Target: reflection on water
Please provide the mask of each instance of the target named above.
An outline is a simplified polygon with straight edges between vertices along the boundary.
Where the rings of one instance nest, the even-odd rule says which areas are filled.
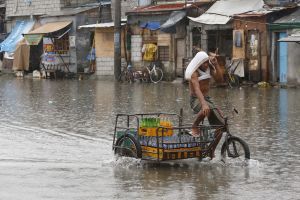
[[[0,199],[102,199],[251,199],[291,199],[295,199],[299,193],[300,156],[299,137],[300,117],[299,92],[295,89],[273,89],[244,88],[236,89],[214,88],[210,91],[213,99],[226,115],[231,116],[231,111],[234,106],[239,110],[239,115],[231,120],[231,131],[249,143],[252,159],[247,163],[230,162],[225,165],[220,161],[219,148],[215,160],[206,160],[200,163],[195,159],[160,164],[156,164],[129,158],[115,158],[111,148],[114,120],[114,116],[118,113],[164,112],[179,113],[180,108],[184,109],[185,122],[190,123],[194,116],[188,105],[189,99],[187,86],[180,83],[143,84],[139,83],[129,84],[93,80],[81,81],[72,80],[60,81],[6,78],[0,77]]]

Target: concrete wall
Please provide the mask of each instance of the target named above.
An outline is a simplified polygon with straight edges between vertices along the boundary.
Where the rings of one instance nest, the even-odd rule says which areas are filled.
[[[295,84],[300,85],[300,65],[299,67],[300,59],[300,44],[293,42],[289,43],[288,44],[288,65],[287,80],[288,84]]]
[[[141,67],[142,63],[142,51],[141,53],[142,45],[142,36],[140,35],[132,35],[131,44],[132,45],[131,52],[131,59],[134,67]]]
[[[95,34],[95,38],[96,58],[96,75],[99,76],[110,76],[114,75],[114,30],[113,26],[108,28],[97,28]],[[124,60],[121,62],[125,62],[124,59],[125,55],[124,50],[124,42],[123,40],[124,36],[122,31],[121,42],[121,58]]]
[[[76,17],[76,30],[76,47],[75,52],[76,50],[77,69],[84,68],[88,68],[90,64],[88,60],[87,61],[87,56],[89,53],[91,49],[91,45],[93,41],[91,41],[91,31],[87,29],[82,29],[78,30],[77,27],[82,25],[89,24],[93,24],[97,23],[98,19],[98,10],[97,8],[86,12],[78,14]]]
[[[61,7],[61,3],[60,0],[53,0],[49,1],[43,0],[32,0],[30,4],[25,2],[24,0],[20,1],[21,0],[7,0],[6,3],[6,15],[7,17],[16,16],[27,16],[34,15],[47,14],[55,11],[59,11]]]
[[[97,57],[96,60],[96,75],[99,76],[113,76],[114,74],[114,58],[112,57]]]
[[[114,17],[115,11],[114,13],[115,7],[115,1],[121,1],[121,18],[126,18],[126,14],[125,13],[132,10],[136,7],[138,6],[138,0],[111,0],[112,12],[112,18],[114,21]]]

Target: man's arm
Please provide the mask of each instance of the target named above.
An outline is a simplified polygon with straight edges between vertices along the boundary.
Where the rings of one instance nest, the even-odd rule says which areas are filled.
[[[210,57],[210,61],[213,66],[214,67],[210,67],[211,71],[211,74],[216,82],[222,83],[224,80],[223,81],[224,74],[222,70],[221,71],[221,66],[219,65],[217,60],[216,57]]]
[[[201,90],[200,85],[198,78],[197,72],[194,72],[191,77],[191,81],[190,79],[194,92],[198,99],[201,104],[202,110],[205,116],[208,116],[210,109],[204,98],[204,96]]]

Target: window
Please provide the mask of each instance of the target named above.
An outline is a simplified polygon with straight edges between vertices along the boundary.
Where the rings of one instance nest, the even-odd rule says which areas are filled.
[[[58,39],[54,39],[54,50],[56,54],[68,54],[69,50],[69,35],[67,34],[65,34],[62,38]]]
[[[159,59],[161,61],[169,61],[169,56],[170,58],[169,53],[169,47],[167,46],[160,46],[158,47]]]

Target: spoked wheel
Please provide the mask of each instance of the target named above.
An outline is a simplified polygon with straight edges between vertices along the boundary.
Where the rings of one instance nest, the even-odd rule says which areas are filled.
[[[142,151],[141,146],[133,136],[128,134],[126,134],[122,136],[116,141],[115,152],[115,154],[121,156],[138,158],[142,158]]]
[[[145,82],[149,83],[150,81],[150,77],[149,73],[147,69],[143,69],[145,70],[142,70],[142,80]]]
[[[231,88],[234,87],[239,87],[239,77],[237,75],[233,74],[229,75],[227,75],[227,81],[229,85]]]
[[[237,159],[243,161],[249,159],[250,159],[250,152],[249,147],[247,143],[241,139],[237,137],[231,136],[228,140],[223,143],[221,150],[221,156],[223,161],[224,161],[228,158]]]
[[[150,78],[153,83],[157,83],[162,80],[163,76],[163,72],[162,69],[155,67],[157,68],[153,69],[150,73]]]
[[[118,80],[121,82],[133,82],[134,79],[133,76],[132,72],[126,71],[122,72],[121,73]]]

